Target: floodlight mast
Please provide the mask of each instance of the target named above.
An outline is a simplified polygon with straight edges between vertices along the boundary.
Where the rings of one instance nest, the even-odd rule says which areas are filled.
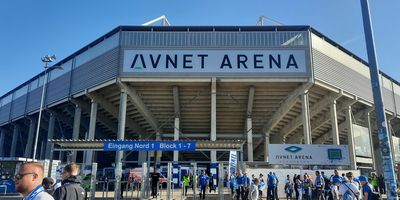
[[[155,19],[149,21],[141,25],[143,26],[147,26],[159,21],[162,20],[162,26],[171,26],[170,22],[169,21],[165,15],[163,15]]]
[[[284,25],[284,24],[274,19],[268,17],[262,16],[261,15],[258,19],[257,23],[255,24],[258,26],[263,26],[264,22],[264,21],[268,21],[272,23],[280,26]]]

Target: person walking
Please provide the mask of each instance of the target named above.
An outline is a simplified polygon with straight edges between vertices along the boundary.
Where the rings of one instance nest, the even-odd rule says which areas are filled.
[[[152,174],[151,175],[151,192],[152,198],[156,198],[157,196],[157,191],[158,193],[157,189],[159,184],[160,176],[161,176],[158,170],[154,169]]]
[[[268,188],[267,189],[267,199],[270,200],[275,200],[275,194],[276,180],[272,172],[269,172],[268,176],[267,177]]]
[[[63,168],[62,177],[62,186],[56,189],[53,195],[54,199],[59,200],[84,200],[85,198],[85,190],[81,187],[81,182],[78,177],[79,173],[79,167],[76,163],[72,163],[67,165]]]
[[[214,181],[213,175],[214,174],[210,173],[209,180],[209,192],[210,194],[213,189],[214,193],[216,192],[216,189]]]
[[[381,173],[378,178],[378,185],[380,194],[386,194],[386,188],[383,175]]]
[[[304,174],[304,192],[306,200],[311,200],[311,193],[312,183],[311,179],[310,179],[308,174]]]
[[[200,194],[200,199],[205,199],[205,194],[206,190],[209,177],[206,174],[204,170],[202,170],[201,173],[198,178],[199,182],[198,180],[200,187],[200,191],[199,196]]]
[[[261,199],[262,199],[263,190],[264,190],[266,185],[263,178],[263,174],[260,173],[258,181],[259,181],[258,188],[259,196],[258,194],[260,200]]]
[[[188,174],[186,173],[183,177],[183,184],[184,188],[183,193],[184,191],[184,196],[187,196],[187,192],[189,185],[190,179]]]
[[[297,185],[296,196],[296,200],[302,200],[303,186],[303,181],[301,180],[301,176],[299,175],[297,175],[295,184]]]
[[[323,177],[323,175],[322,177],[319,171],[316,171],[315,175],[316,175],[315,179],[316,195],[318,200],[325,200],[324,190],[325,186],[325,181]]]
[[[289,200],[287,199],[292,199],[293,187],[293,182],[291,178],[290,179],[290,175],[287,175],[287,179],[286,177],[285,182],[284,190],[286,195],[286,199]]]
[[[16,191],[22,194],[24,200],[55,200],[50,194],[46,192],[42,185],[43,178],[44,174],[44,168],[40,163],[36,162],[28,162],[21,165],[18,172],[15,176],[15,181]]]
[[[347,177],[344,177],[341,183],[338,183],[338,189],[341,196],[341,199],[346,200],[357,200],[359,195],[359,192],[356,185],[352,183],[351,183]]]
[[[259,198],[259,189],[258,191],[259,180],[256,178],[254,178],[252,183],[250,187],[250,199],[253,200],[258,200]]]
[[[339,196],[338,187],[334,184],[333,183],[333,179],[337,180],[341,180],[341,177],[340,177],[338,172],[335,168],[334,173],[334,174],[330,179],[331,184],[332,182],[331,187],[332,199],[335,200],[339,200]]]
[[[245,171],[244,176],[244,185],[243,183],[244,191],[244,195],[243,199],[246,200],[248,199],[250,190],[251,183],[251,179],[250,178]]]
[[[362,186],[362,192],[363,196],[362,200],[371,200],[373,199],[373,195],[374,189],[372,185],[368,182],[368,178],[365,176],[361,176],[360,175],[359,180]]]
[[[242,172],[238,172],[236,178],[236,196],[237,200],[242,199],[244,199],[244,175],[243,177]]]

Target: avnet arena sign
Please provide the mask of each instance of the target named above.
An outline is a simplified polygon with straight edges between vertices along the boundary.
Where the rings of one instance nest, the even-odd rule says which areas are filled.
[[[332,165],[336,166],[341,165],[350,165],[349,153],[347,145],[318,145],[284,144],[269,144],[269,156],[268,160],[270,164],[282,164],[305,165]]]
[[[217,74],[240,75],[259,75],[263,76],[267,75],[276,76],[309,76],[310,72],[310,68],[307,64],[305,50],[125,50],[124,55],[123,72],[129,72],[141,74],[154,73],[159,73],[175,75],[178,74],[186,75]]]

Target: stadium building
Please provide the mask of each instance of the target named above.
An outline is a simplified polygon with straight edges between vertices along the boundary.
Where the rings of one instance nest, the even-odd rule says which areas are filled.
[[[273,144],[348,144],[350,163],[345,169],[360,169],[370,171],[382,171],[380,151],[374,114],[373,98],[368,63],[309,26],[133,26],[120,26],[47,69],[48,79],[44,80],[45,72],[41,73],[0,97],[0,158],[5,159],[22,157],[32,158],[43,84],[46,80],[43,111],[38,144],[38,158],[91,163],[92,159],[104,167],[110,166],[115,160],[115,153],[100,151],[93,154],[73,151],[52,151],[52,143],[47,139],[88,139],[175,140],[211,141],[217,144],[226,144],[235,141],[243,141],[243,159],[249,164],[268,161],[268,145]],[[400,83],[381,72],[382,93],[391,140],[390,149],[396,162],[400,160],[399,148],[400,120]],[[214,163],[228,160],[229,153],[221,150],[186,152],[162,152],[161,161],[208,161]],[[146,160],[146,154],[135,152],[127,157],[128,161],[139,162]]]

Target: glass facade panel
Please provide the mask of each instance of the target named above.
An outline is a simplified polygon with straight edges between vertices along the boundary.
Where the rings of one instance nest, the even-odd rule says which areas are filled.
[[[28,90],[28,85],[25,86],[21,88],[16,91],[15,92],[15,96],[14,98],[16,99],[26,94],[27,94]]]

